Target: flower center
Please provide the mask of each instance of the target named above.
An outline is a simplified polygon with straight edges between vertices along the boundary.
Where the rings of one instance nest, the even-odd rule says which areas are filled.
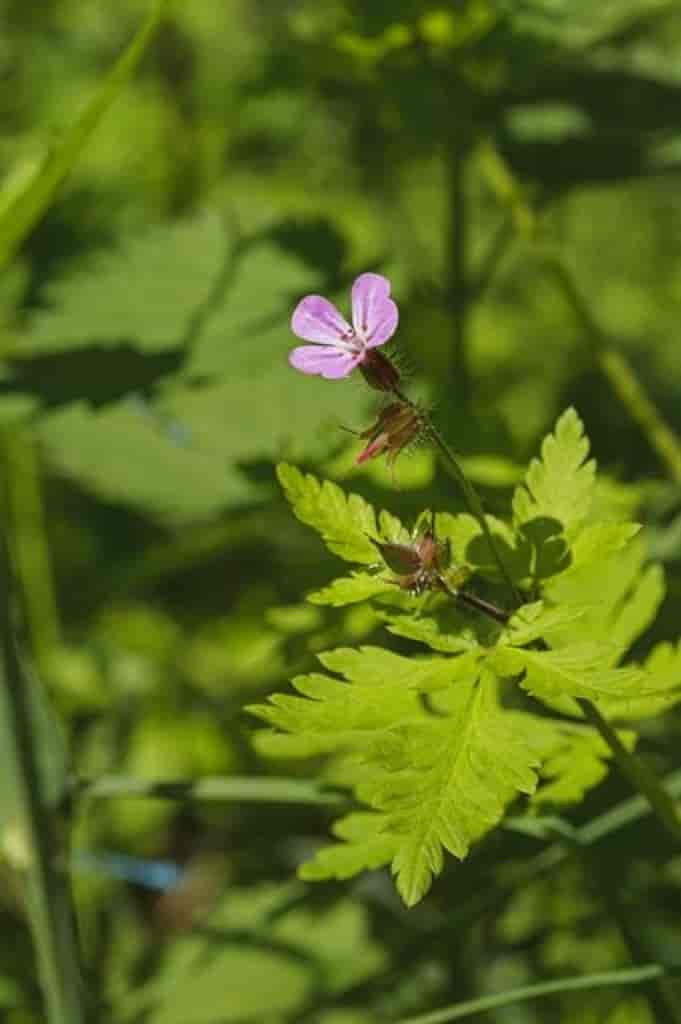
[[[337,347],[342,349],[347,352],[353,354],[357,354],[363,351],[365,347],[365,341],[357,334],[353,328],[350,328],[344,332],[341,339],[336,343]]]

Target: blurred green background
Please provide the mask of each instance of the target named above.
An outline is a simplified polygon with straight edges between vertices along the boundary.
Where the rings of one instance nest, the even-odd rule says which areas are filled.
[[[353,276],[371,268],[389,276],[401,312],[397,357],[493,510],[503,511],[524,464],[563,408],[573,403],[584,420],[612,502],[645,523],[650,552],[666,564],[669,594],[652,640],[677,638],[681,572],[681,471],[641,426],[641,402],[616,392],[637,380],[674,431],[681,434],[681,3],[658,0],[196,0],[171,6],[133,79],[111,107],[55,201],[0,278],[0,411],[14,543],[27,605],[28,636],[64,726],[75,773],[178,777],[312,773],[320,766],[266,764],[252,747],[255,725],[240,709],[313,665],[315,652],[340,643],[389,642],[369,608],[319,609],[303,599],[336,571],[319,540],[294,520],[275,483],[274,464],[283,458],[340,481],[410,521],[425,506],[458,511],[460,499],[425,449],[397,462],[398,491],[382,466],[353,467],[356,444],[340,427],[365,428],[374,406],[361,381],[329,382],[296,374],[287,365],[292,305],[308,291],[330,295],[347,313]],[[635,916],[642,958],[681,962],[681,860],[649,822],[615,833],[585,865],[578,859],[515,886],[512,873],[541,847],[532,839],[499,831],[462,866],[452,862],[423,904],[407,913],[382,873],[345,884],[303,885],[294,870],[328,831],[324,808],[114,799],[82,803],[74,831],[74,885],[90,990],[100,1003],[98,1020],[174,1024],[266,1023],[372,1024],[539,978],[623,965],[629,957],[608,899],[612,878]],[[0,0],[0,216],[49,157],[150,9],[143,0]],[[11,1024],[38,1022],[42,1013],[21,906],[20,854],[5,824],[0,896],[0,1006]],[[495,1024],[638,1024],[654,1020],[643,998],[612,990],[553,998],[489,1014]],[[657,771],[673,768],[681,721],[674,713],[648,725],[642,746]],[[611,777],[574,816],[583,821],[629,794]]]

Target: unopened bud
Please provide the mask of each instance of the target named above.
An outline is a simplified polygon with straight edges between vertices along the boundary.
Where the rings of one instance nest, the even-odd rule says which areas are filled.
[[[439,590],[442,586],[442,573],[449,569],[451,561],[450,543],[437,540],[432,528],[417,536],[409,544],[372,542],[380,552],[387,567],[397,575],[393,582],[402,589],[417,594],[430,589]]]
[[[359,435],[370,441],[356,459],[358,464],[385,453],[391,470],[399,453],[422,433],[425,423],[424,414],[409,403],[401,401],[391,403],[382,410],[374,424]]]
[[[413,546],[407,544],[372,542],[379,551],[386,565],[399,576],[405,576],[415,572],[420,568],[420,556]]]
[[[387,392],[394,392],[400,385],[400,376],[398,370],[388,358],[376,349],[368,349],[359,365],[360,370],[368,384],[376,390]]]

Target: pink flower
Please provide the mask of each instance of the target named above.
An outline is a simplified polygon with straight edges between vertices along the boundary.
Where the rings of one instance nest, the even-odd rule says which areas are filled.
[[[398,322],[398,308],[390,297],[390,282],[381,275],[366,273],[356,278],[352,290],[352,312],[353,326],[349,325],[333,304],[322,296],[308,295],[300,301],[292,315],[291,330],[300,338],[315,344],[296,347],[290,354],[289,361],[293,367],[307,374],[317,374],[328,379],[337,379],[345,377],[368,357],[370,350],[387,342],[395,332]]]

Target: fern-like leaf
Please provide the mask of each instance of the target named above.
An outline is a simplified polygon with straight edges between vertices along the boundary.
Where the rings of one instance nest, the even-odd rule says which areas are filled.
[[[615,553],[601,556],[593,549],[594,558],[548,581],[545,587],[545,593],[552,603],[567,609],[581,610],[581,614],[571,622],[558,627],[545,635],[552,644],[599,641],[605,636],[613,645],[613,659],[622,654],[650,625],[664,596],[664,579],[662,569],[658,565],[645,566],[646,548],[642,540],[635,538]]]
[[[508,803],[519,793],[532,793],[536,787],[539,758],[529,730],[513,727],[499,701],[494,676],[486,670],[481,677],[460,681],[449,689],[439,715],[424,716],[378,737],[366,749],[367,781],[358,787],[358,796],[377,810],[376,817],[363,815],[344,844],[320,853],[303,871],[304,877],[347,877],[359,869],[391,860],[398,889],[408,907],[419,901],[431,885],[432,878],[442,870],[445,850],[463,859],[473,842],[500,820]]]
[[[364,748],[376,732],[393,728],[426,714],[418,696],[422,692],[435,692],[451,684],[463,668],[455,658],[430,657],[417,660],[401,656],[377,647],[363,647],[358,650],[343,647],[318,656],[326,668],[343,676],[345,681],[318,672],[297,677],[291,682],[300,696],[281,694],[272,695],[266,704],[254,705],[247,709],[279,732],[258,734],[257,743],[262,750],[272,756],[305,757],[315,754]]]
[[[383,577],[364,573],[352,573],[351,576],[339,578],[320,590],[308,594],[307,599],[314,604],[339,607],[360,602],[382,594],[390,594],[395,588],[395,584]]]
[[[395,635],[425,644],[433,650],[444,653],[456,653],[475,650],[478,646],[478,640],[471,629],[460,629],[456,631],[443,631],[435,618],[422,616],[417,618],[413,614],[386,616],[385,620],[388,631]]]
[[[598,732],[589,726],[563,720],[544,718],[540,719],[530,714],[531,721],[524,726],[531,729],[534,740],[540,746],[542,762],[540,773],[540,784],[532,798],[532,805],[540,808],[573,804],[582,800],[587,791],[597,785],[607,773],[612,752]],[[619,729],[618,736],[627,749],[632,749],[635,744],[635,733]],[[527,716],[527,712],[512,712],[521,728]]]
[[[619,717],[630,720],[647,718],[659,714],[681,702],[681,643],[674,645],[664,642],[655,646],[646,659],[642,666],[646,679],[646,691],[630,699],[624,708],[614,708],[613,712]],[[606,702],[604,710],[609,710]]]
[[[310,474],[304,474],[295,467],[284,463],[277,467],[278,478],[297,518],[320,533],[328,548],[344,560],[367,565],[376,564],[378,560],[377,550],[370,538],[377,538],[376,516],[373,508],[361,496],[354,494],[346,495],[338,485],[329,481],[320,482]]]
[[[625,704],[647,687],[646,674],[638,667],[611,668],[612,646],[593,642],[551,650],[536,650],[528,648],[500,647],[490,656],[494,667],[503,676],[522,676],[521,686],[532,695],[551,700],[558,698],[584,698],[597,702],[604,700]]]
[[[569,536],[588,516],[595,476],[595,462],[587,460],[589,445],[582,423],[574,409],[568,409],[558,420],[554,433],[546,437],[541,448],[541,459],[532,459],[524,483],[516,489],[513,500],[514,520],[517,526],[539,518],[546,518],[559,521]]]

